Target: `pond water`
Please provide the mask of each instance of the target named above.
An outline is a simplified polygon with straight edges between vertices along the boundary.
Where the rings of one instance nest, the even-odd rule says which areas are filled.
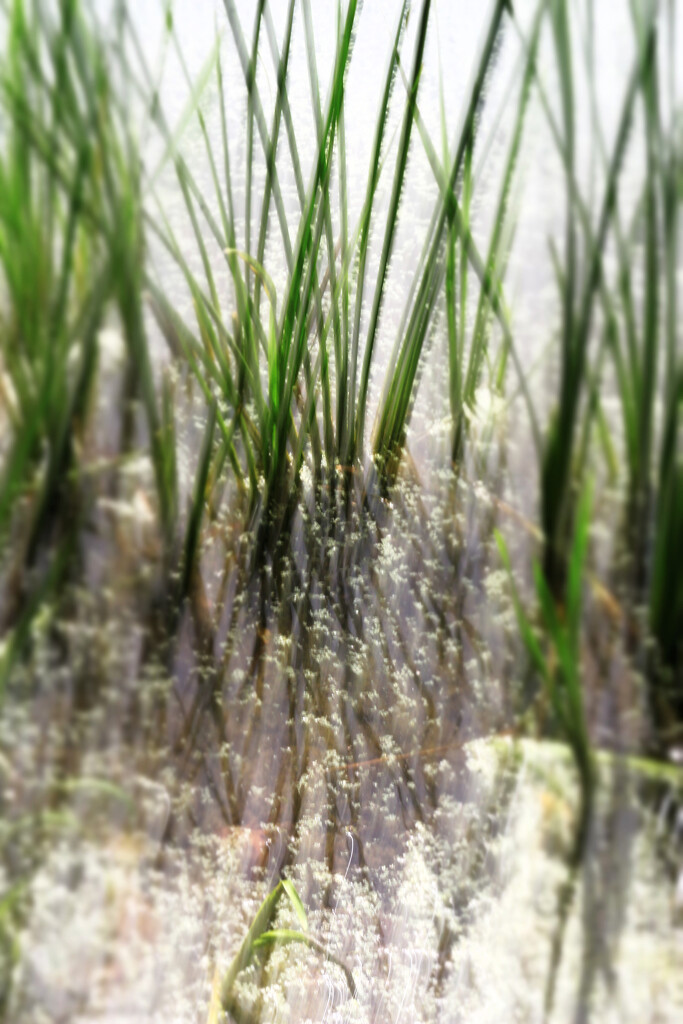
[[[0,880],[28,887],[31,904],[11,950],[2,929],[2,986],[12,975],[7,1021],[217,1023],[219,985],[264,898],[282,876],[294,882],[318,947],[284,943],[246,966],[231,993],[235,1021],[392,1023],[542,1021],[549,976],[556,970],[553,1020],[678,1021],[683,1011],[683,903],[675,842],[664,829],[683,787],[675,773],[635,760],[643,732],[641,681],[630,667],[624,618],[596,592],[590,599],[583,656],[587,715],[595,741],[621,757],[604,754],[590,848],[563,920],[557,902],[566,890],[578,795],[569,753],[555,743],[518,737],[543,731],[550,717],[527,670],[509,588],[493,534],[503,532],[525,595],[538,542],[538,479],[527,412],[511,367],[503,397],[484,384],[470,413],[467,451],[457,474],[452,468],[445,311],[439,310],[419,380],[399,482],[388,494],[369,500],[361,479],[352,479],[348,503],[332,487],[315,495],[309,466],[284,544],[253,573],[247,504],[231,480],[203,534],[200,572],[169,636],[161,613],[163,577],[152,464],[143,451],[120,467],[112,494],[103,486],[83,538],[80,572],[59,615],[49,608],[32,625],[31,656],[17,666],[0,722],[0,803],[3,857]],[[556,395],[559,299],[548,242],[564,239],[566,184],[544,111],[532,104],[515,191],[516,229],[504,286],[514,337],[543,424]],[[434,3],[418,103],[432,139],[440,139],[440,89],[451,140],[462,117],[489,11],[486,3]],[[349,223],[360,217],[379,97],[400,4],[366,1],[359,19],[346,93]],[[439,191],[417,133],[413,142],[372,379],[369,423],[373,423],[420,247]],[[516,107],[521,45],[508,25],[487,85],[475,153],[472,234],[485,253]],[[245,82],[221,3],[175,3],[174,23],[192,81],[197,81],[220,27],[232,166],[245,166]],[[607,149],[612,145],[635,48],[628,4],[595,5],[596,91]],[[303,24],[297,7],[288,94],[306,181],[316,152]],[[122,345],[114,323],[103,334],[96,420],[101,453],[116,432],[125,369]],[[190,375],[177,374],[181,485],[190,494],[206,407]],[[592,541],[596,567],[611,565],[616,540],[608,524],[622,513],[620,487],[600,479]],[[578,178],[586,195],[601,195],[604,176],[596,158],[584,78],[579,74]],[[194,269],[202,267],[171,166],[158,179],[158,200]],[[324,96],[336,40],[336,4],[312,3],[318,68]],[[152,68],[161,66],[162,6],[147,0],[130,7]],[[188,96],[178,58],[169,45],[160,95],[171,126],[181,120]],[[205,194],[213,189],[200,129],[190,118],[178,146]],[[190,320],[193,305],[177,265],[152,245],[158,278]],[[623,214],[627,222],[640,198],[644,155],[634,143],[624,169]],[[386,210],[405,92],[399,78],[388,129],[392,143],[379,207]],[[277,162],[292,239],[301,213],[285,148]],[[288,277],[280,236],[271,231],[264,262],[281,298]],[[256,80],[269,124],[277,79],[269,56],[260,57]],[[219,96],[212,75],[201,98],[209,136],[220,134]],[[553,107],[559,104],[549,32],[539,54]],[[293,905],[283,898],[275,922],[284,929],[300,927]],[[237,220],[245,247],[243,172],[235,171]],[[156,167],[165,145],[154,135],[142,154],[148,168]],[[402,50],[409,69],[419,12],[413,10]],[[262,194],[266,165],[257,139],[254,196]],[[248,41],[255,4],[242,0],[236,7]],[[281,40],[287,4],[272,3],[275,34]],[[525,36],[536,4],[514,4]],[[159,333],[154,338],[158,374],[169,358]],[[573,30],[580,41],[587,7],[576,3]],[[226,274],[221,286],[226,309],[235,301]],[[681,16],[671,53],[683,53]],[[379,260],[379,237],[371,245],[371,265]]]

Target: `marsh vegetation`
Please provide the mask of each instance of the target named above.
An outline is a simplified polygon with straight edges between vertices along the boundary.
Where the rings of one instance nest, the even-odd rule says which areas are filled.
[[[152,5],[76,0],[0,0],[0,947],[0,1020],[299,1021],[678,1020],[683,1006],[680,969],[683,705],[683,358],[680,318],[683,173],[683,14],[676,0],[538,0],[466,4],[292,0]]]

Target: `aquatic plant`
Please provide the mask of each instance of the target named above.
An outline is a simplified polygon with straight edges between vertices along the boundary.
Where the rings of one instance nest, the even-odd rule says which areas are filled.
[[[546,997],[546,1010],[551,1010],[565,926],[573,898],[577,874],[587,855],[597,778],[594,758],[585,711],[581,661],[582,611],[582,595],[591,511],[591,490],[586,487],[579,504],[566,581],[566,589],[560,604],[554,595],[540,563],[534,563],[534,581],[542,628],[540,640],[526,612],[514,582],[510,560],[505,542],[500,533],[495,534],[499,552],[510,577],[517,620],[525,649],[540,678],[544,693],[549,703],[558,733],[571,750],[579,782],[579,802],[573,846],[569,856],[569,879],[561,891],[557,928],[554,940]]]
[[[649,592],[649,624],[657,645],[651,669],[651,698],[654,721],[664,742],[678,742],[683,718],[683,652],[681,644],[683,616],[683,583],[680,572],[671,569],[681,564],[683,529],[683,472],[681,434],[681,424],[683,420],[683,375],[679,369],[666,408],[658,481],[656,517],[654,525],[655,534]]]
[[[233,201],[234,173],[230,160],[220,53],[214,56],[221,110],[222,153],[216,154],[200,110],[198,114],[215,189],[218,218],[214,216],[179,151],[172,149],[175,166],[206,276],[208,294],[192,271],[168,224],[157,223],[156,229],[181,267],[194,301],[198,334],[193,333],[156,289],[153,302],[162,328],[174,349],[181,347],[208,399],[214,390],[230,413],[228,423],[218,414],[223,450],[240,481],[248,477],[253,522],[259,527],[263,543],[290,505],[304,456],[310,450],[317,479],[327,478],[334,488],[338,466],[345,475],[353,472],[362,457],[369,379],[405,172],[430,7],[429,0],[422,5],[410,88],[399,142],[389,210],[382,224],[376,224],[375,202],[387,145],[385,134],[408,6],[404,3],[399,15],[377,117],[364,204],[353,234],[349,235],[344,132],[344,89],[356,19],[356,4],[351,2],[343,19],[339,16],[336,54],[323,111],[309,3],[303,4],[305,38],[317,147],[309,185],[304,187],[300,155],[286,90],[294,5],[289,3],[284,40],[278,49],[268,5],[257,5],[250,55],[235,6],[226,0],[226,14],[243,70],[247,94],[247,146],[245,176],[245,251],[239,250]],[[262,28],[268,39],[277,68],[278,88],[270,130],[266,123],[254,70]],[[301,216],[293,244],[285,215],[276,156],[283,120]],[[221,311],[203,230],[221,247],[233,285],[237,310],[228,326]],[[266,237],[277,221],[287,265],[287,280],[281,306],[264,263]],[[264,151],[266,173],[256,249],[251,251],[251,215],[255,128]],[[366,298],[370,236],[381,229],[384,235],[364,349],[361,345],[361,310]],[[339,242],[333,239],[333,161],[339,165]],[[161,127],[171,144],[176,136],[158,114]],[[323,396],[319,420],[318,394]]]
[[[3,113],[7,123],[6,144],[0,160],[0,262],[8,293],[0,324],[0,361],[3,407],[9,420],[0,491],[0,541],[5,557],[11,560],[14,595],[3,610],[5,636],[0,673],[2,681],[25,644],[36,609],[78,574],[79,537],[100,493],[118,485],[114,477],[143,435],[153,468],[161,551],[161,571],[156,598],[172,635],[181,603],[191,590],[218,411],[209,403],[203,448],[185,525],[178,494],[175,411],[169,372],[156,373],[150,353],[144,294],[152,285],[148,278],[140,159],[126,101],[113,84],[122,74],[135,80],[120,26],[116,45],[108,41],[93,15],[74,0],[62,0],[54,12],[13,0],[8,11],[7,61],[1,80]],[[92,440],[98,430],[94,411],[100,391],[115,386],[101,368],[100,331],[114,323],[122,337],[125,354],[120,410],[106,429],[117,436],[117,454],[99,465]],[[180,564],[176,584],[167,585]],[[28,508],[18,521],[17,509]]]
[[[474,393],[485,346],[484,310],[489,303],[499,309],[500,280],[496,278],[499,236],[494,234],[485,267],[477,254],[469,229],[469,204],[472,190],[471,165],[479,110],[485,82],[492,64],[507,5],[504,0],[493,5],[465,112],[450,158],[445,144],[444,167],[437,163],[432,146],[423,130],[422,135],[440,190],[416,275],[411,286],[411,303],[402,322],[402,329],[388,373],[378,415],[378,424],[374,442],[374,453],[385,485],[395,479],[398,461],[404,442],[421,354],[445,274],[449,340],[451,405],[454,415],[454,454],[459,445],[463,405]],[[466,386],[461,384],[464,349],[464,320],[467,298],[467,266],[472,259],[482,281],[482,305],[470,352],[470,369]],[[455,305],[455,238],[460,238],[460,340],[456,328]],[[515,155],[508,164],[499,213],[504,209]],[[458,204],[456,191],[462,176],[463,210]],[[448,229],[447,260],[442,259],[447,225]],[[521,108],[522,116],[527,93],[523,89]]]
[[[300,944],[319,952],[328,960],[338,965],[343,972],[352,995],[357,994],[352,972],[321,943],[309,934],[306,913],[302,902],[293,884],[287,879],[281,879],[263,901],[253,919],[239,949],[221,980],[220,987],[219,1005],[237,1021],[253,1019],[253,1015],[246,1015],[241,1007],[239,996],[235,989],[239,974],[252,963],[259,954],[278,945]],[[272,927],[282,899],[286,894],[300,925],[299,929]],[[210,1011],[209,1024],[217,1015]]]
[[[628,562],[628,603],[650,602],[649,624],[659,653],[642,658],[644,638],[630,650],[647,671],[655,726],[666,729],[674,722],[673,706],[679,704],[681,659],[671,633],[683,623],[678,576],[665,570],[661,558],[677,549],[672,532],[679,502],[673,435],[678,416],[680,363],[676,338],[676,287],[678,203],[676,196],[676,152],[673,134],[668,138],[663,127],[660,94],[662,32],[656,4],[631,9],[636,50],[612,155],[608,153],[597,110],[594,69],[588,63],[586,77],[591,92],[592,130],[598,159],[605,177],[604,197],[595,228],[591,223],[590,209],[577,184],[571,139],[574,103],[568,25],[559,25],[555,35],[566,51],[558,62],[566,91],[564,138],[551,110],[542,82],[537,78],[542,105],[565,170],[568,208],[565,266],[558,278],[564,295],[560,399],[546,440],[542,477],[542,521],[546,537],[545,567],[554,588],[560,593],[567,559],[563,533],[571,532],[573,493],[585,473],[589,454],[588,441],[594,424],[612,478],[619,470],[611,428],[600,405],[612,386],[606,378],[606,354],[613,360],[623,427],[623,452],[627,483],[624,541]],[[620,206],[618,182],[638,102],[643,110],[644,181],[632,224],[625,231]],[[589,350],[593,302],[599,303],[602,321],[599,343],[591,365]],[[577,277],[579,228],[584,240],[584,286],[576,314]],[[606,257],[608,237],[613,237],[617,259],[616,283],[611,286]],[[658,673],[663,666],[669,695],[664,697]],[[664,408],[658,431],[655,413],[659,400]],[[675,102],[670,82],[669,101],[673,110]],[[642,284],[642,305],[635,299]]]
[[[404,56],[410,3],[398,3],[357,222],[350,223],[347,84],[362,4],[339,4],[328,81],[322,81],[310,0],[285,4],[279,40],[268,0],[259,0],[248,39],[233,0],[224,0],[227,25],[193,78],[169,4],[164,39],[186,80],[189,100],[176,123],[168,123],[160,96],[161,72],[151,70],[130,9],[118,4],[113,46],[91,13],[73,0],[31,6],[12,0],[7,63],[0,73],[0,264],[4,285],[0,345],[2,408],[9,427],[0,452],[1,689],[13,671],[12,699],[61,698],[84,718],[103,678],[108,692],[92,735],[148,741],[153,713],[166,756],[193,794],[179,802],[177,832],[242,828],[251,815],[268,828],[287,822],[287,837],[268,862],[275,874],[305,852],[311,803],[325,897],[334,889],[340,821],[349,827],[348,863],[366,882],[384,855],[363,815],[388,812],[395,833],[425,836],[443,813],[445,850],[462,786],[456,754],[468,729],[497,730],[505,716],[497,695],[517,669],[502,638],[512,613],[507,589],[499,585],[495,624],[481,582],[495,590],[488,537],[497,516],[510,516],[534,537],[537,528],[507,502],[507,438],[499,446],[500,471],[492,487],[468,427],[478,385],[489,384],[500,405],[522,395],[538,460],[524,468],[530,494],[539,474],[543,556],[533,572],[537,613],[528,612],[512,582],[517,628],[579,778],[579,808],[548,988],[550,1002],[577,871],[588,848],[596,774],[587,713],[589,648],[582,598],[592,502],[587,480],[605,457],[611,481],[621,471],[621,440],[606,414],[615,376],[624,430],[625,515],[633,584],[615,597],[628,657],[649,669],[655,719],[672,737],[679,718],[683,582],[670,566],[681,556],[683,475],[680,440],[683,388],[676,320],[678,157],[662,121],[659,97],[661,28],[655,6],[633,4],[637,56],[624,93],[611,153],[598,139],[589,200],[582,195],[577,150],[578,89],[571,7],[563,0],[539,0],[521,43],[516,83],[500,109],[511,119],[489,234],[480,252],[475,236],[483,107],[507,29],[518,27],[512,4],[492,0],[458,130],[449,142],[442,89],[440,147],[430,138],[421,97],[433,4],[413,5],[413,54]],[[543,424],[516,341],[505,289],[518,211],[515,192],[528,115],[538,97],[560,159],[566,223],[563,255],[552,249],[560,298],[559,347],[545,362],[559,373],[556,408]],[[79,618],[78,592],[92,586],[86,547],[117,546],[95,508],[117,502],[121,466],[139,449],[150,466],[149,515],[156,542],[151,573],[144,557],[123,600],[110,562],[95,579],[105,615],[122,616],[115,640],[127,659],[74,661],[78,643],[89,649],[102,621]],[[447,499],[399,477],[420,377],[440,341],[443,348]],[[297,906],[293,888],[283,881],[265,898],[223,980],[213,1007],[240,1016],[237,976],[275,946],[296,942],[327,956],[329,949],[302,930],[274,927],[283,893]],[[396,311],[387,310],[417,133],[433,175],[434,205]],[[114,455],[99,461],[93,407],[110,382],[102,374],[101,326],[116,323],[126,350],[115,414]],[[469,873],[443,897],[451,923],[438,938],[438,980],[425,986],[437,1002],[475,882]],[[645,174],[641,200],[628,230],[621,224],[620,178],[632,138],[644,142]],[[292,58],[299,15],[312,111],[312,136],[298,137],[292,109]],[[235,163],[224,39],[229,31],[244,83],[243,166]],[[0,946],[12,959],[17,889],[0,902]],[[161,148],[152,167],[141,162],[132,111]],[[474,810],[493,825],[477,845],[478,884],[502,809]],[[547,56],[559,84],[559,118],[548,100],[540,64]],[[169,347],[169,361],[150,352],[148,304]],[[389,363],[379,364],[386,326],[395,313],[400,323]],[[209,172],[204,176],[185,134],[195,119]],[[63,773],[79,740],[69,736],[53,755]],[[654,644],[632,626],[644,597]],[[183,228],[161,192],[170,185],[181,195]],[[258,67],[276,72],[271,105],[267,105]],[[186,292],[166,285],[167,255]],[[438,878],[462,868],[441,855]],[[371,419],[376,383],[381,394],[374,434]],[[54,682],[52,651],[64,672]],[[393,501],[375,501],[377,483]]]
[[[456,151],[464,161],[464,172],[451,169],[446,129],[445,104],[442,81],[440,85],[442,143],[443,156],[441,164],[416,106],[415,116],[428,159],[448,208],[445,287],[449,365],[449,395],[453,428],[451,456],[454,465],[462,458],[469,411],[473,409],[484,365],[487,361],[491,322],[495,317],[502,329],[504,343],[495,360],[492,383],[496,389],[502,390],[507,362],[511,353],[520,371],[502,288],[514,229],[512,192],[535,71],[539,39],[547,2],[541,0],[534,17],[524,58],[519,97],[485,259],[480,256],[470,231],[470,208],[474,183],[472,163],[481,104],[481,90],[490,71],[500,26],[496,9],[461,135],[467,140],[463,154],[459,147]],[[479,282],[475,317],[468,345],[466,326],[469,269],[470,263]],[[411,395],[417,367],[416,361],[412,382],[408,377],[395,387]],[[462,208],[451,190],[462,180]],[[526,396],[534,430],[537,434],[534,407]],[[405,436],[406,416],[400,437]],[[525,390],[524,374],[521,387]]]
[[[541,520],[546,540],[544,560],[547,579],[556,595],[562,592],[569,538],[572,534],[572,512],[573,464],[582,397],[590,377],[588,357],[595,294],[600,284],[606,239],[616,201],[618,180],[628,139],[635,104],[653,54],[655,28],[652,16],[647,24],[642,52],[638,54],[626,88],[613,149],[607,163],[602,201],[594,231],[587,228],[583,273],[578,260],[577,233],[581,223],[575,183],[573,76],[566,5],[556,4],[553,24],[561,86],[563,118],[561,153],[567,183],[567,199],[565,263],[560,281],[562,292],[562,313],[560,379],[558,404],[549,427],[544,449],[541,479]]]
[[[38,22],[20,0],[14,1],[9,12],[7,59],[0,84],[6,123],[5,144],[0,159],[0,263],[7,293],[0,323],[0,360],[3,406],[7,419],[0,491],[0,551],[13,558],[15,599],[5,611],[4,630],[12,630],[5,642],[0,691],[15,653],[22,647],[35,608],[62,584],[76,550],[84,494],[79,481],[80,457],[97,367],[98,333],[115,281],[115,270],[91,221],[107,214],[105,190],[92,172],[101,152],[96,121],[107,116],[107,82],[96,50],[89,50],[92,63],[85,60],[81,30],[73,4],[62,3],[58,23]],[[46,542],[54,547],[47,570],[35,572],[39,552]],[[22,531],[9,544],[18,507],[24,506]],[[115,177],[122,188],[120,167]]]
[[[486,347],[488,316],[493,312],[503,325],[506,353],[513,346],[500,286],[506,257],[505,221],[527,104],[534,50],[529,54],[494,226],[485,261],[479,256],[468,226],[472,155],[485,81],[490,73],[507,7],[502,0],[492,7],[471,92],[450,158],[440,167],[419,114],[418,91],[431,4],[421,5],[410,76],[405,75],[399,54],[409,5],[401,7],[377,115],[364,202],[355,231],[349,233],[344,117],[344,78],[349,64],[356,12],[352,3],[338,29],[337,54],[328,90],[328,109],[323,113],[309,5],[303,4],[306,51],[318,149],[309,186],[304,187],[299,150],[286,91],[294,4],[289,4],[282,45],[278,48],[267,3],[257,6],[250,52],[235,7],[228,0],[225,7],[247,90],[247,139],[245,177],[245,250],[240,250],[234,205],[235,173],[230,157],[220,53],[213,53],[221,112],[222,152],[217,154],[198,103],[209,65],[196,84],[187,76],[211,170],[218,216],[214,215],[182,155],[179,134],[157,116],[176,170],[207,282],[201,284],[167,223],[155,222],[155,228],[183,271],[195,308],[198,330],[192,331],[157,289],[153,305],[173,351],[183,350],[208,400],[214,392],[231,412],[228,421],[218,417],[225,451],[240,482],[248,478],[253,520],[266,532],[293,500],[303,459],[310,455],[317,481],[326,477],[334,489],[338,470],[347,478],[364,467],[368,392],[414,124],[419,128],[438,186],[434,210],[406,297],[394,353],[387,373],[372,448],[384,487],[395,478],[412,405],[423,346],[447,275],[455,452],[461,445],[463,410],[476,391]],[[376,196],[388,149],[386,129],[397,70],[403,75],[406,94],[387,212],[378,223]],[[472,263],[482,284],[468,366],[463,367],[465,342],[455,338],[455,237],[461,239],[459,330],[464,331],[468,265]],[[302,221],[293,245],[281,194],[278,148],[283,120]],[[266,123],[254,70],[265,32],[276,65],[278,86],[270,129]],[[229,324],[223,315],[207,251],[208,237],[222,249],[234,288],[236,312]],[[266,237],[278,225],[288,271],[281,310],[266,266]],[[256,251],[250,245],[255,131],[261,140],[266,172]],[[368,294],[368,255],[371,236],[379,234],[382,240],[374,289]],[[465,175],[465,210],[461,213],[456,196],[464,163],[470,170]],[[333,239],[334,195],[338,196],[339,245]],[[333,190],[331,162],[339,164],[338,188]],[[370,314],[362,336],[362,308],[367,302]],[[448,223],[451,237],[448,260],[444,258]],[[501,381],[506,358],[503,354],[497,373]]]
[[[608,338],[616,372],[624,429],[628,486],[626,509],[626,536],[630,562],[629,573],[634,603],[649,600],[649,624],[657,646],[653,657],[647,659],[653,720],[662,740],[674,726],[668,741],[676,737],[675,721],[681,721],[683,656],[679,642],[673,638],[683,623],[683,592],[678,574],[669,570],[678,555],[682,497],[680,459],[681,355],[677,337],[678,301],[676,283],[680,200],[676,192],[677,155],[673,133],[667,138],[663,125],[659,51],[664,43],[661,31],[652,43],[654,57],[648,61],[648,22],[636,7],[632,13],[638,51],[641,61],[641,92],[645,126],[645,181],[633,228],[625,235],[615,207],[614,223],[618,252],[620,309],[624,323],[621,331],[612,317]],[[637,286],[637,250],[633,235],[639,227],[644,237],[642,258],[643,306],[639,325],[635,297]],[[671,81],[668,99],[673,111],[676,102]],[[661,424],[657,430],[657,402],[661,403]],[[673,29],[673,12],[669,12],[669,32]]]

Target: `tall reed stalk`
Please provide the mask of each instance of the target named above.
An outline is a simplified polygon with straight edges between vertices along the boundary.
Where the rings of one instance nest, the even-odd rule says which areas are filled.
[[[605,245],[616,202],[619,176],[628,140],[636,101],[653,58],[655,30],[652,18],[645,28],[643,44],[629,78],[620,114],[615,142],[607,164],[603,196],[595,228],[586,238],[582,268],[579,263],[577,248],[578,203],[576,198],[574,156],[574,89],[567,14],[564,3],[557,3],[554,9],[554,36],[556,41],[557,67],[560,75],[564,127],[561,153],[565,170],[567,199],[565,257],[561,280],[563,297],[559,395],[558,404],[549,428],[543,459],[541,481],[541,519],[546,541],[544,561],[546,575],[554,593],[561,594],[566,568],[566,554],[573,527],[573,461],[583,398],[590,378],[589,349],[595,296],[600,286]]]
[[[140,402],[154,474],[166,582],[181,558],[185,582],[192,572],[188,560],[196,557],[197,520],[205,498],[197,489],[184,545],[180,540],[175,445],[175,415],[167,383],[159,388],[149,349],[143,294],[148,283],[139,158],[123,98],[114,88],[114,51],[103,42],[102,30],[76,0],[60,0],[58,7],[13,0],[8,10],[7,60],[0,76],[0,108],[7,125],[0,162],[0,267],[8,295],[0,323],[0,365],[4,404],[9,420],[0,469],[0,553],[13,566],[14,600],[5,602],[3,627],[8,633],[2,662],[4,679],[25,642],[32,617],[41,603],[79,573],[79,538],[93,495],[86,466],[95,392],[99,383],[99,328],[115,319],[127,350],[121,418],[114,426],[123,455],[135,442],[131,408]]]
[[[589,207],[579,190],[569,148],[561,136],[542,90],[541,94],[551,128],[564,164],[575,224],[582,228],[584,259],[587,265],[578,320],[567,301],[575,274],[577,241],[570,232],[561,279],[565,296],[560,401],[547,443],[542,482],[544,527],[546,535],[546,570],[555,588],[561,585],[566,559],[563,532],[571,528],[573,480],[580,480],[585,469],[590,422],[597,417],[600,436],[611,466],[614,458],[609,428],[600,409],[605,352],[612,357],[622,417],[627,494],[624,516],[629,568],[626,601],[631,605],[649,601],[649,625],[657,645],[654,660],[631,648],[650,678],[650,701],[656,728],[669,732],[682,714],[681,649],[672,637],[683,626],[682,599],[677,575],[667,569],[678,548],[674,535],[680,523],[677,442],[680,372],[676,323],[676,287],[678,202],[675,187],[677,158],[672,135],[667,139],[662,122],[660,91],[661,24],[658,4],[632,5],[636,54],[612,155],[607,152],[597,110],[594,79],[590,78],[593,136],[607,184],[596,227],[592,227]],[[620,211],[618,178],[637,105],[643,112],[644,180],[632,227],[625,231]],[[604,323],[600,347],[591,367],[588,356],[592,295],[598,298]],[[605,261],[606,241],[611,230],[617,257],[617,282],[612,292]],[[579,441],[579,423],[582,400],[586,411]],[[658,402],[663,410],[660,430],[655,422]],[[642,282],[642,305],[635,300]],[[559,37],[568,38],[565,27]]]
[[[310,6],[303,2],[303,22],[317,151],[306,187],[287,92],[287,75],[295,4],[289,4],[283,43],[278,47],[267,4],[257,7],[250,55],[234,3],[226,0],[225,11],[244,75],[247,97],[247,126],[254,125],[265,157],[266,177],[256,252],[239,251],[233,202],[234,174],[230,158],[221,57],[216,54],[216,71],[221,108],[222,160],[217,159],[200,110],[199,114],[220,217],[216,219],[179,152],[172,152],[207,282],[201,283],[191,269],[168,224],[156,221],[153,226],[180,265],[194,300],[198,331],[183,323],[157,288],[154,292],[155,309],[169,341],[184,351],[208,399],[215,393],[230,411],[230,422],[218,423],[238,478],[249,480],[253,521],[267,531],[270,520],[275,524],[292,499],[303,459],[310,450],[316,475],[334,480],[337,466],[347,475],[362,465],[369,382],[406,168],[430,9],[429,0],[421,4],[409,90],[397,148],[389,208],[381,224],[377,224],[376,196],[388,145],[386,131],[408,6],[400,8],[378,111],[364,202],[356,229],[349,231],[344,113],[344,85],[349,66],[357,13],[355,1],[338,18],[337,50],[323,110]],[[236,317],[228,326],[220,309],[202,232],[206,230],[224,252],[236,299]],[[271,125],[267,126],[253,65],[265,31],[277,67],[278,89]],[[301,214],[294,242],[291,238],[280,189],[281,127],[283,121]],[[264,265],[267,233],[276,219],[288,268],[285,290],[280,301]],[[370,237],[379,230],[383,237],[376,279],[368,297]],[[254,152],[247,144],[245,184],[249,217]],[[361,337],[362,308],[369,300],[370,312],[366,333]],[[338,164],[338,209],[333,197],[332,166]],[[159,122],[172,150],[174,134],[160,116]],[[340,228],[339,245],[334,240],[335,219]]]
[[[448,271],[449,321],[451,356],[451,386],[458,389],[460,354],[453,324],[454,307],[455,255],[453,249],[444,263],[443,256],[447,235],[446,228],[457,232],[469,257],[474,249],[467,221],[469,175],[466,169],[463,177],[465,216],[458,202],[457,193],[463,167],[471,160],[477,125],[477,116],[487,75],[492,64],[507,5],[503,0],[493,4],[471,88],[453,148],[453,157],[448,167],[443,169],[432,163],[440,188],[428,235],[411,288],[411,300],[388,374],[378,416],[378,424],[374,442],[374,450],[385,484],[393,479],[404,441],[420,358],[445,273]],[[462,260],[461,284],[465,284],[467,260]],[[497,293],[496,286],[488,280],[488,293]],[[481,277],[486,277],[487,272],[478,258]],[[466,295],[462,295],[460,303],[466,302]],[[428,154],[434,151],[427,143]]]

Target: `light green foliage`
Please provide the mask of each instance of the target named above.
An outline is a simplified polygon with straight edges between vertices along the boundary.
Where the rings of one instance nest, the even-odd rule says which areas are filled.
[[[580,778],[583,805],[577,847],[583,850],[594,781],[593,761],[584,708],[581,675],[581,600],[591,507],[590,489],[586,489],[580,502],[571,552],[565,592],[561,603],[556,602],[540,564],[534,565],[534,581],[543,630],[542,639],[538,639],[513,582],[513,596],[519,626],[525,647],[540,677],[561,735],[571,748]],[[505,542],[498,532],[496,538],[501,556],[512,579],[511,565]]]
[[[222,980],[220,1000],[222,1007],[237,1020],[243,1019],[238,997],[234,991],[238,975],[253,962],[258,953],[278,945],[301,944],[320,953],[327,959],[341,967],[352,995],[357,992],[351,971],[327,950],[323,944],[308,934],[308,925],[305,910],[294,885],[288,879],[282,879],[263,901],[256,914],[239,949]],[[302,930],[272,927],[282,898],[285,894],[288,898]]]
[[[534,564],[534,582],[543,631],[542,638],[538,639],[513,582],[513,598],[519,626],[527,653],[540,677],[560,735],[570,748],[578,776],[580,800],[573,845],[569,858],[570,875],[560,892],[557,924],[552,946],[551,960],[546,989],[546,1014],[552,1010],[566,924],[573,900],[576,876],[587,855],[591,829],[597,776],[584,705],[581,659],[581,601],[591,508],[591,489],[585,488],[578,510],[563,602],[557,602],[539,564]],[[497,532],[496,538],[501,556],[512,579],[511,565],[503,537]]]

